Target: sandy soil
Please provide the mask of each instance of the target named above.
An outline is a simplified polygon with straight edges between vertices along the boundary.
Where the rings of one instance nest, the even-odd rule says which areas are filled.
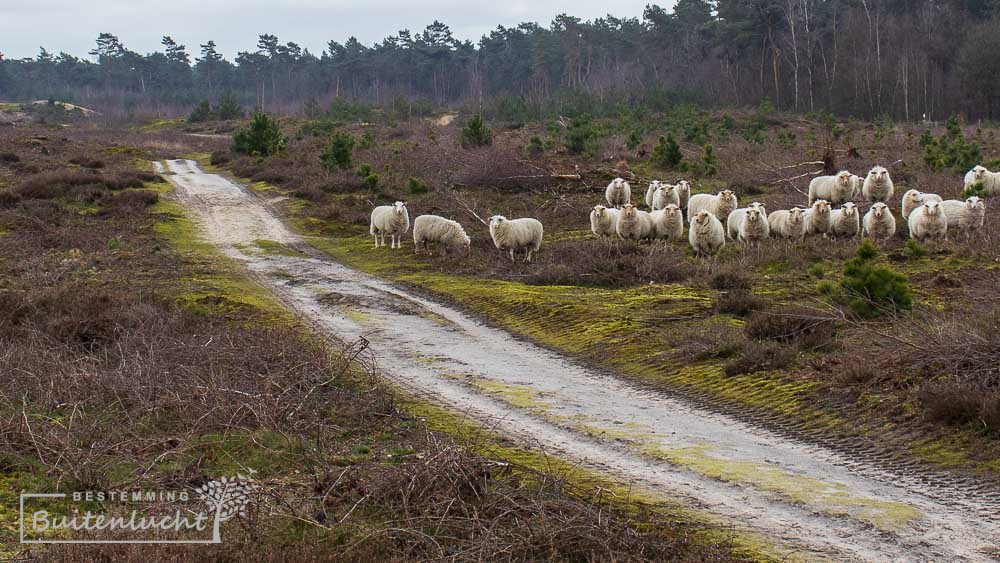
[[[897,470],[803,442],[680,402],[610,375],[594,372],[569,359],[527,343],[454,309],[407,292],[371,276],[335,263],[308,248],[269,208],[267,202],[221,176],[203,173],[193,161],[167,161],[166,167],[179,197],[203,227],[206,239],[241,262],[295,311],[322,329],[347,342],[366,337],[384,375],[422,397],[471,417],[520,442],[711,511],[739,530],[761,534],[778,542],[778,553],[797,558],[874,561],[991,561],[1000,553],[1000,496],[973,482],[937,478],[917,471]],[[304,250],[302,257],[268,254],[254,246],[262,238]],[[378,249],[380,253],[412,251],[408,244],[401,250]]]

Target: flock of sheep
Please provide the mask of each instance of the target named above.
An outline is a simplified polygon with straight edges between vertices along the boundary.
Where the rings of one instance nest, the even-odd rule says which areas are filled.
[[[614,179],[605,190],[606,205],[596,205],[590,213],[591,230],[597,236],[636,240],[680,240],[684,237],[685,211],[688,224],[688,242],[698,256],[714,255],[730,240],[753,243],[771,237],[801,241],[807,236],[842,237],[866,236],[880,241],[896,234],[896,220],[886,204],[895,192],[888,170],[876,165],[864,179],[845,170],[835,175],[814,178],[809,185],[808,206],[776,211],[768,214],[763,204],[755,202],[739,209],[736,195],[727,189],[715,194],[691,194],[691,184],[683,180],[674,185],[654,180],[648,187],[644,201],[650,211],[641,210],[632,203],[632,187],[622,178]],[[911,237],[920,241],[945,240],[950,229],[969,236],[984,225],[986,204],[976,196],[963,200],[944,200],[937,194],[908,190],[902,198],[902,217],[907,223]],[[527,263],[542,244],[543,228],[541,221],[532,218],[510,219],[497,215],[489,219],[489,231],[496,248],[509,253],[513,262],[516,252],[524,251]],[[413,223],[413,237],[416,252],[434,242],[449,247],[470,247],[470,239],[460,223],[435,215],[421,215]],[[391,237],[391,248],[401,248],[402,236],[409,230],[410,222],[405,202],[376,207],[371,214],[370,233],[375,239],[375,247],[384,246],[386,234]],[[978,165],[965,175],[965,188],[981,184],[986,195],[1000,195],[1000,175]],[[862,218],[854,201],[862,197],[873,204]]]

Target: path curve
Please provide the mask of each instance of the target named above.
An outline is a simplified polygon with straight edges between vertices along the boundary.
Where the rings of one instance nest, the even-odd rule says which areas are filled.
[[[407,292],[371,276],[315,255],[287,256],[252,251],[256,241],[263,239],[295,246],[304,244],[268,207],[265,201],[225,178],[203,172],[194,161],[174,160],[155,164],[177,188],[177,194],[202,227],[206,238],[228,255],[239,260],[298,313],[345,342],[366,337],[385,376],[425,398],[480,420],[513,439],[708,509],[744,531],[762,534],[800,551],[796,554],[842,561],[992,561],[1000,554],[1000,510],[992,498],[957,485],[937,486],[853,459],[843,453],[809,444],[662,395],[611,375],[595,372],[563,356],[525,342],[454,309]]]

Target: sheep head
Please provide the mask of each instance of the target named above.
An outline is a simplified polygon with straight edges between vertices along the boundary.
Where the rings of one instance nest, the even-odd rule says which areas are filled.
[[[822,214],[828,214],[830,211],[830,205],[828,201],[820,199],[814,202],[812,208],[815,213]]]
[[[988,170],[984,167],[980,165],[976,165],[972,170],[974,179],[977,181],[981,181],[984,179],[985,175]]]
[[[888,170],[881,166],[874,166],[869,173],[868,177],[878,184],[883,184],[887,181],[889,177]]]
[[[676,186],[678,189],[685,190],[690,190],[690,184],[688,181],[681,179]]]
[[[883,203],[875,203],[872,207],[872,212],[876,218],[881,218],[887,209],[887,206]]]
[[[726,203],[730,204],[735,207],[737,200],[736,196],[732,191],[728,190],[722,190],[718,195],[720,202]]]
[[[661,184],[659,188],[661,190],[669,194],[675,191],[676,190],[676,186],[668,184]]]
[[[605,206],[601,205],[595,205],[593,209],[594,213],[599,217],[603,217],[607,208]]]
[[[396,201],[393,205],[393,212],[398,215],[401,215],[406,212],[406,203],[401,201]]]
[[[750,223],[755,223],[760,220],[761,212],[759,208],[753,207],[749,207],[746,212],[745,216],[745,220]]]
[[[850,217],[854,215],[857,211],[855,203],[848,202],[843,204],[842,208],[842,212],[845,217]]]
[[[937,216],[940,212],[939,202],[935,201],[929,201],[923,205],[924,213],[929,216]]]
[[[693,224],[700,226],[707,224],[709,221],[710,213],[707,211],[702,210],[697,213],[692,221]]]
[[[629,219],[633,219],[636,215],[636,208],[632,203],[628,203],[621,207],[621,214],[623,218]]]
[[[491,228],[496,227],[507,221],[506,217],[500,215],[496,215],[489,218],[489,225]]]
[[[666,215],[672,217],[678,215],[680,211],[678,206],[674,204],[669,204],[665,206],[664,211]]]
[[[838,173],[837,177],[840,184],[845,187],[853,187],[852,178],[852,174],[848,171],[842,171]]]
[[[796,207],[789,210],[788,215],[790,223],[799,223],[803,222],[805,210],[798,207]]]
[[[985,204],[979,197],[975,196],[970,196],[966,201],[966,206],[971,210],[980,209],[985,210]]]

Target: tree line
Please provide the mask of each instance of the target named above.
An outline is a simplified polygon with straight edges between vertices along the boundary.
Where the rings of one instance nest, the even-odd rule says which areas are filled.
[[[41,49],[35,58],[0,60],[0,98],[8,100],[56,98],[96,107],[171,104],[188,107],[226,94],[265,110],[307,106],[335,98],[385,105],[405,103],[420,108],[462,105],[510,115],[549,111],[581,111],[639,103],[655,106],[687,101],[709,105],[746,106],[768,103],[781,110],[830,113],[874,119],[939,119],[958,112],[973,120],[996,118],[1000,88],[1000,35],[999,0],[679,0],[671,11],[649,4],[640,18],[607,17],[586,21],[567,15],[557,16],[548,27],[526,22],[514,27],[498,27],[476,43],[456,38],[448,26],[436,20],[421,32],[401,31],[369,46],[352,37],[342,43],[331,40],[320,55],[270,34],[260,35],[256,50],[240,52],[230,62],[211,39],[192,52],[168,36],[162,39],[163,50],[143,55],[129,49],[112,33],[101,33],[88,59]]]

